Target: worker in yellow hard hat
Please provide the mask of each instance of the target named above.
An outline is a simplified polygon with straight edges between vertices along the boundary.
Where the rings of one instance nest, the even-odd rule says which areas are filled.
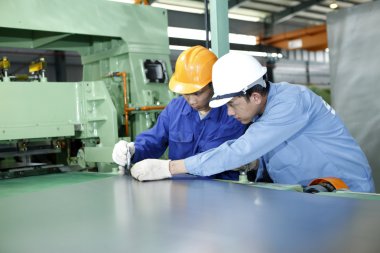
[[[227,115],[227,107],[211,108],[209,103],[214,93],[211,81],[212,77],[212,68],[217,59],[214,53],[207,49],[201,46],[194,46],[182,52],[179,56],[176,63],[175,71],[169,82],[169,87],[171,91],[183,95],[172,100],[160,114],[154,127],[138,135],[134,141],[129,143],[123,140],[118,142],[114,148],[112,156],[114,161],[121,166],[125,166],[127,162],[127,151],[129,150],[132,157],[132,164],[148,158],[160,158],[168,147],[169,149],[169,159],[183,159],[216,147],[228,140],[235,139],[242,135],[245,132],[246,126],[235,119]],[[238,171],[228,171],[217,175],[213,178],[230,179],[238,179]]]

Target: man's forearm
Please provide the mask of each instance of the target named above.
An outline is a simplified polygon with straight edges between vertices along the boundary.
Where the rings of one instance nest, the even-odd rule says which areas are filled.
[[[184,160],[174,160],[169,162],[169,170],[172,175],[179,174],[183,174],[189,172],[186,169],[185,165]]]

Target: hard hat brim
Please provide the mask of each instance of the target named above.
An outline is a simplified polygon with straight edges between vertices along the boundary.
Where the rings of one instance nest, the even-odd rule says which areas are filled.
[[[194,93],[200,90],[205,87],[208,83],[204,84],[193,84],[189,85],[189,83],[184,83],[177,80],[175,75],[174,73],[169,82],[169,89],[174,92],[180,94],[189,94]]]
[[[212,108],[216,108],[222,106],[230,101],[233,97],[229,97],[231,98],[227,98],[212,100],[209,102],[209,106]],[[214,97],[216,97],[215,94]]]

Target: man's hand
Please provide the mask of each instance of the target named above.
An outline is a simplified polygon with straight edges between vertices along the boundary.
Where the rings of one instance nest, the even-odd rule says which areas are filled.
[[[125,166],[127,163],[127,154],[128,148],[132,157],[135,152],[135,147],[133,142],[130,142],[130,143],[123,140],[122,140],[115,144],[113,151],[112,156],[114,162],[121,166]]]
[[[170,160],[148,159],[146,159],[135,164],[131,169],[131,173],[134,178],[140,181],[153,180],[158,180],[172,177],[172,175],[169,170],[169,164]]]

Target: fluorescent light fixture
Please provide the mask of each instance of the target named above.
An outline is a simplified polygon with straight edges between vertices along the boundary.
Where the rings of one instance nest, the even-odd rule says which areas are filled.
[[[328,6],[332,9],[334,9],[338,8],[338,4],[336,3],[332,3]]]
[[[231,50],[229,51],[238,52],[242,52],[253,56],[260,57],[267,57],[268,55],[268,53],[264,52],[251,51],[235,50]]]
[[[172,27],[168,27],[168,36],[174,38],[190,39],[195,40],[205,40],[206,36],[206,34],[204,30],[192,29],[186,28]],[[257,40],[256,36],[247,35],[241,34],[236,34],[230,33],[229,36],[229,42],[235,44],[252,45],[256,45],[257,43],[256,39]],[[211,38],[211,34],[209,32],[209,38]]]
[[[230,19],[234,19],[238,20],[254,22],[259,22],[261,19],[258,17],[245,15],[230,13],[229,12],[228,16]]]
[[[109,0],[107,1],[115,2],[119,2],[123,3],[134,4],[134,0]]]
[[[204,14],[204,9],[194,7],[182,6],[172,4],[153,2],[151,5],[151,6],[164,9],[182,12],[192,13],[199,14]],[[229,13],[228,16],[231,19],[254,22],[260,22],[262,18],[255,16],[245,15],[243,14]],[[125,3],[133,4],[136,2],[133,0],[107,0],[109,1]]]
[[[154,2],[154,3],[151,4],[151,6],[165,9],[170,10],[184,12],[200,14],[203,14],[205,10],[196,8],[182,6],[167,4]]]
[[[172,50],[184,51],[185,50],[191,47],[185,46],[171,45],[169,45],[169,49]]]
[[[229,50],[232,51],[237,52],[241,52],[257,57],[261,57],[276,58],[280,58],[280,59],[284,56],[280,53],[270,53],[254,51],[250,51],[236,50]]]
[[[229,42],[235,44],[251,45],[255,45],[257,44],[257,40],[256,36],[249,35],[239,34],[230,33],[229,36]]]
[[[336,1],[337,0],[332,0],[332,1],[329,5],[329,6],[331,9],[335,9],[339,7]]]
[[[186,28],[172,27],[168,27],[168,36],[174,38],[190,39],[195,40],[205,40],[206,36],[206,32],[204,30],[192,29]]]
[[[283,58],[283,55],[280,53],[271,53],[271,56],[274,58],[279,58],[279,59]]]

